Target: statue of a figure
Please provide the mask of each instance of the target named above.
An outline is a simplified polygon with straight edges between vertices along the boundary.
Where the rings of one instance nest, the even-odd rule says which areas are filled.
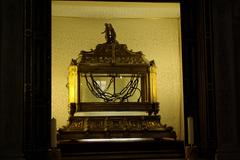
[[[105,34],[105,38],[107,42],[107,43],[111,43],[116,41],[116,34],[114,29],[110,23],[105,23],[105,31],[101,33],[103,34],[104,32]]]

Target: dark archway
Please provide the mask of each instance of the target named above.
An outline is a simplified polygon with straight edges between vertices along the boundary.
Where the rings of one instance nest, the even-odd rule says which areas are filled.
[[[205,156],[209,155],[213,157],[215,152],[216,138],[215,105],[214,97],[213,58],[212,46],[205,43],[212,40],[211,29],[211,19],[204,19],[203,14],[207,17],[211,17],[211,11],[204,8],[210,9],[210,2],[200,1],[195,2],[187,1],[181,2],[182,43],[183,66],[184,90],[185,126],[187,126],[186,119],[189,116],[193,116],[195,120],[195,141],[200,150],[200,155]],[[31,114],[27,117],[25,117],[26,133],[31,133],[32,139],[26,134],[25,145],[27,150],[31,150],[33,145],[35,145],[48,148],[50,139],[49,134],[50,130],[51,100],[51,2],[47,1],[43,2],[35,2],[27,1],[26,4],[25,29],[28,35],[29,36],[25,36],[26,53],[26,57],[25,61],[28,67],[25,68],[25,84],[30,87],[26,89],[25,94],[26,98],[25,105],[25,111]],[[179,2],[175,0],[160,1],[154,1],[154,3],[163,2]],[[34,151],[41,153],[43,149]],[[33,7],[28,7],[27,5],[31,5]],[[32,128],[31,132],[28,128]],[[185,139],[187,140],[187,133]]]
[[[239,79],[239,75],[239,71],[236,58],[240,58],[235,52],[239,51],[239,46],[237,46],[239,39],[239,15],[238,2],[198,0],[196,1],[186,0],[181,3],[181,10],[183,53],[184,91],[184,96],[185,118],[192,114],[196,120],[195,128],[196,142],[200,150],[200,157],[213,158],[216,147],[216,142],[218,142],[218,148],[219,158],[224,159],[229,159],[229,156],[239,157],[239,142],[238,133],[240,133],[237,123],[239,110],[238,107],[239,101],[237,98],[239,95],[237,83]],[[10,1],[1,1],[1,23],[0,28],[1,44],[1,63],[0,67],[1,73],[1,117],[0,126],[4,128],[1,131],[1,146],[0,158],[5,159],[46,159],[50,145],[50,126],[51,104],[51,0],[40,1],[26,0]],[[226,29],[231,31],[231,35],[225,32]],[[218,123],[218,133],[216,125]],[[159,0],[158,2],[167,2]]]

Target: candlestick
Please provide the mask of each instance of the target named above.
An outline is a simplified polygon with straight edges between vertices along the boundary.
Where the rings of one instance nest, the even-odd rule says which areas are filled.
[[[56,124],[56,120],[57,119],[53,118],[51,120],[51,146],[52,148],[56,148],[57,146],[57,133]]]
[[[198,150],[197,146],[186,146],[185,149],[185,160],[197,160],[198,158]]]
[[[193,145],[194,143],[194,130],[193,121],[193,117],[189,117],[187,118],[188,128],[188,144]]]

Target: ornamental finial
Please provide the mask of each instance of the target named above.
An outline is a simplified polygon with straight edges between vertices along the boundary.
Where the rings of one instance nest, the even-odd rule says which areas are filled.
[[[105,31],[101,33],[103,34],[104,32],[105,34],[105,38],[107,42],[108,43],[112,43],[116,41],[116,33],[114,29],[115,28],[113,28],[111,23],[105,23]]]

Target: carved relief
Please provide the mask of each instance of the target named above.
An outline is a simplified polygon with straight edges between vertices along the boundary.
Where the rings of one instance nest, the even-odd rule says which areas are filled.
[[[89,118],[88,121],[88,129],[89,131],[93,131],[104,130],[106,125],[105,124],[105,118],[103,117],[101,118]]]
[[[71,117],[69,125],[65,128],[59,130],[61,140],[62,139],[70,139],[74,137],[77,139],[80,138],[105,138],[128,137],[149,137],[149,134],[153,138],[159,138],[163,137],[175,139],[177,134],[173,130],[173,128],[165,125],[161,125],[159,116],[136,116],[128,117],[120,116],[116,117],[112,116],[100,117],[76,117]],[[69,134],[61,134],[67,130]],[[159,132],[156,134],[151,134],[151,132]]]
[[[143,124],[143,119],[141,118],[128,118],[126,124],[127,129],[130,130],[143,130],[143,125],[142,122]]]
[[[96,49],[95,50],[87,51],[81,51],[80,56],[82,56],[81,62],[79,63],[84,64],[89,64],[94,63],[107,64],[115,62],[117,64],[147,64],[147,62],[144,57],[143,53],[139,51],[140,52],[133,52],[132,50],[128,50],[126,45],[124,44],[120,44],[117,42],[113,43],[106,43],[97,45]],[[113,52],[114,54],[116,56],[113,56]]]
[[[69,129],[78,129],[83,130],[84,128],[84,120],[82,119],[78,121],[74,121],[69,125]]]
[[[118,118],[120,117],[109,117],[107,123],[108,130],[125,130],[124,118],[122,117]]]

